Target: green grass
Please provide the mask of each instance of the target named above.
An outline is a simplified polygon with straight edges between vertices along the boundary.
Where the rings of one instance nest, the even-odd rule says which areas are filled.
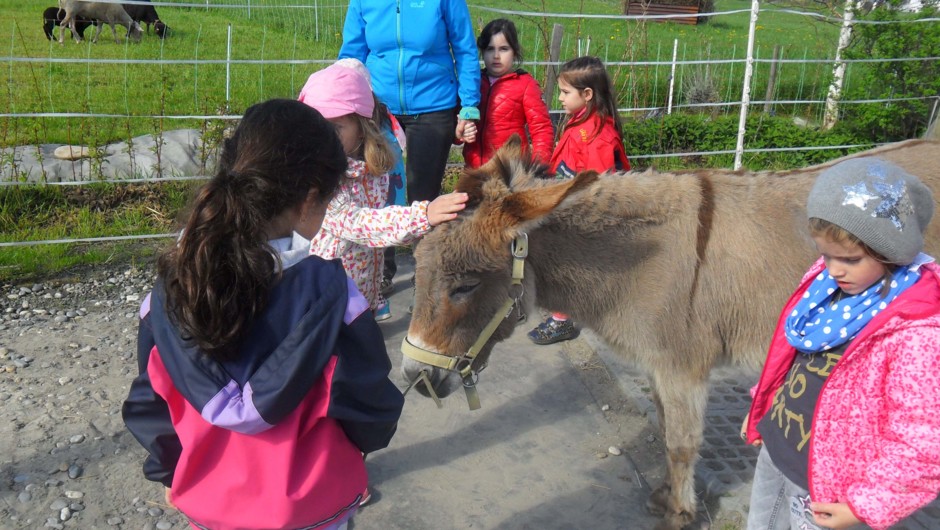
[[[7,88],[0,96],[0,109],[7,113],[67,113],[129,115],[133,117],[5,118],[0,123],[0,146],[48,143],[100,145],[165,130],[205,125],[198,119],[152,118],[148,116],[209,116],[241,113],[248,105],[273,97],[295,97],[311,71],[321,68],[319,64],[233,64],[227,72],[225,64],[123,64],[86,62],[117,60],[226,60],[228,25],[232,24],[232,60],[329,60],[335,58],[340,45],[346,2],[313,10],[279,7],[245,9],[158,8],[161,17],[173,30],[166,41],[146,34],[140,44],[115,43],[107,27],[98,43],[48,42],[41,32],[40,7],[17,0],[0,0],[0,42],[6,43],[8,56],[18,58],[2,66]],[[513,15],[529,62],[546,61],[551,27],[556,23],[564,25],[561,60],[576,57],[580,38],[582,54],[588,51],[608,61],[670,61],[674,39],[679,39],[679,60],[744,58],[749,13],[739,13],[694,26],[603,19],[557,18]],[[783,47],[785,57],[825,57],[833,54],[837,27],[789,14],[765,13],[757,32],[758,53],[767,58],[775,44]],[[623,107],[649,107],[666,105],[669,66],[611,66]],[[819,98],[828,80],[828,64],[803,66],[785,65],[781,71],[778,98]],[[514,10],[616,15],[622,12],[620,2],[554,0],[513,4]],[[707,73],[716,81],[721,100],[740,99],[743,64],[711,66]],[[703,66],[684,66],[677,73],[675,102],[682,102],[682,85],[705,71]],[[506,15],[475,8],[471,11],[477,31],[490,19]],[[753,86],[756,94],[764,95],[768,66],[757,65]],[[718,0],[716,11],[750,8],[747,0]],[[527,67],[544,83],[546,66],[534,64]],[[482,0],[479,5],[506,8],[500,0]],[[303,2],[277,0],[263,5],[297,5]],[[53,62],[68,59],[80,62]]]
[[[167,233],[175,230],[174,221],[187,202],[196,184],[190,182],[130,185],[95,184],[79,187],[48,186],[0,187],[0,241],[56,240],[61,239]],[[27,278],[51,273],[77,264],[105,262],[132,258],[144,259],[168,241],[156,240],[69,244],[48,244],[0,248],[0,281]]]
[[[278,8],[247,8],[247,0],[226,0],[225,4],[245,3],[246,9],[158,8],[161,18],[173,29],[167,41],[147,34],[139,44],[116,43],[106,27],[98,43],[48,42],[40,29],[42,5],[15,0],[0,0],[0,58],[0,75],[3,80],[0,113],[44,113],[115,114],[119,117],[5,117],[0,120],[0,147],[61,143],[97,146],[184,127],[201,129],[207,141],[218,142],[222,122],[185,116],[240,115],[249,105],[273,97],[294,98],[310,73],[321,64],[206,64],[119,64],[110,60],[226,60],[229,28],[231,24],[232,60],[333,60],[339,50],[346,3],[341,0],[315,10],[289,8],[305,1],[271,0],[262,4]],[[80,187],[33,186],[0,188],[0,242],[160,233],[174,230],[173,221],[196,184],[157,184],[130,186],[97,184]],[[553,23],[564,26],[560,60],[589,52],[609,62],[671,61],[674,39],[678,39],[678,60],[743,59],[747,43],[749,12],[725,16],[695,26],[605,19],[506,15],[474,7],[470,10],[477,32],[491,19],[505,16],[516,22],[526,57],[526,68],[544,84],[549,42]],[[0,247],[0,281],[44,275],[78,264],[149,258],[166,240],[135,242]],[[764,10],[756,34],[757,57],[769,58],[774,46],[782,46],[784,59],[825,58],[833,56],[839,26],[809,18]],[[670,66],[630,66],[610,64],[622,107],[663,107],[666,103]],[[709,66],[680,66],[677,70],[674,103],[685,103],[689,87],[709,77],[722,102],[740,100],[744,64]],[[823,99],[830,78],[830,64],[782,64],[774,96],[778,99]],[[623,12],[621,2],[600,0],[527,0],[507,6],[504,0],[474,0],[471,4],[520,11],[617,15]],[[757,63],[752,84],[752,99],[763,99],[770,66]],[[779,113],[816,117],[818,106],[778,106]],[[716,0],[715,11],[749,10],[748,0]],[[739,107],[732,105],[713,112],[736,115]],[[447,175],[447,186],[453,186],[454,174]],[[0,165],[9,163],[8,156],[0,156]],[[549,106],[558,108],[553,95]]]

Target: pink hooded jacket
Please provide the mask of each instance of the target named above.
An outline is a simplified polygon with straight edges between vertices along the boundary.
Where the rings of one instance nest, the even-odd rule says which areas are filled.
[[[809,486],[811,498],[818,502],[846,502],[858,518],[876,530],[886,529],[933,500],[940,491],[940,268],[932,262],[921,266],[922,277],[869,323],[848,346],[844,355],[824,383],[816,405],[809,448]],[[775,392],[783,382],[796,353],[785,339],[783,329],[785,319],[811,282],[825,267],[821,258],[810,269],[782,311],[758,385],[751,391],[754,397],[749,414],[748,443],[761,439],[755,427],[772,405]]]

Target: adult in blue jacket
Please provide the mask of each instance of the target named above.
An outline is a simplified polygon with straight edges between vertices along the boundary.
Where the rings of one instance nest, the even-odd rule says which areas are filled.
[[[405,130],[408,149],[406,166],[408,201],[432,200],[439,195],[448,155],[455,136],[460,136],[465,121],[479,119],[480,66],[468,7],[465,0],[351,0],[345,22],[340,58],[356,58],[363,62],[371,73],[373,90],[379,99],[386,104]]]

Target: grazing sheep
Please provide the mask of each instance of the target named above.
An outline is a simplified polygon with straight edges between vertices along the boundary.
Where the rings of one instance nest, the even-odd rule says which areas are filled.
[[[56,40],[53,30],[55,26],[60,26],[66,12],[58,7],[47,7],[43,13],[43,29],[46,36],[49,40]],[[76,28],[80,36],[84,39],[84,33],[88,26],[93,25],[97,25],[97,21],[89,19],[80,16],[76,21]]]
[[[147,2],[147,4],[122,4],[124,9],[135,22],[146,24],[147,32],[149,35],[152,23],[156,33],[161,39],[165,38],[169,27],[159,19],[159,17],[154,6],[149,4],[150,0],[138,0],[142,2]]]
[[[63,26],[68,25],[76,42],[81,42],[82,39],[77,32],[77,17],[99,20],[93,42],[97,42],[104,24],[109,25],[117,43],[121,43],[115,28],[115,24],[128,28],[127,37],[135,42],[140,42],[142,31],[138,23],[131,18],[120,4],[88,2],[77,0],[59,0],[59,7],[65,11],[65,15],[61,23]],[[60,44],[64,42],[64,30],[59,37]]]

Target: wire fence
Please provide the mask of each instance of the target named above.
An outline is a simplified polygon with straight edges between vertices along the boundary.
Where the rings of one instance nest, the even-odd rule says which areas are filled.
[[[0,65],[7,65],[7,106],[0,110],[0,143],[11,146],[0,151],[0,187],[34,185],[9,172],[18,165],[16,144],[36,147],[65,129],[68,139],[125,138],[131,146],[135,131],[158,138],[168,123],[198,128],[203,134],[218,133],[242,116],[235,110],[269,97],[294,97],[310,72],[332,62],[341,43],[346,2],[253,1],[188,3],[105,0],[112,3],[152,4],[173,29],[168,39],[142,46],[84,46],[78,54],[51,41],[47,49],[26,43],[22,28],[13,24],[8,55],[0,57]],[[749,105],[767,105],[775,113],[799,116],[816,123],[822,119],[833,68],[837,28],[843,19],[825,13],[779,8],[760,10],[759,17],[789,16],[807,20],[807,32],[828,37],[824,45],[789,46],[771,57],[768,48],[757,45],[749,54],[740,34],[725,57],[676,27],[673,47],[661,37],[652,48],[641,32],[652,31],[647,23],[691,15],[623,15],[620,3],[611,4],[606,13],[572,13],[506,9],[470,5],[475,24],[495,14],[515,20],[528,52],[525,66],[538,80],[572,56],[596,55],[605,61],[618,86],[621,114],[640,120],[654,113],[707,110],[732,114]],[[873,146],[871,145],[799,146],[678,153],[631,153],[631,159],[648,159],[805,150],[846,150]],[[842,60],[848,67],[844,88],[852,88],[853,69],[872,64],[938,62],[940,56]],[[888,104],[921,100],[936,113],[938,95],[919,97],[864,97],[840,99],[839,105]],[[170,237],[174,234],[145,235],[0,243],[0,247]],[[116,184],[202,180],[209,174],[167,176],[161,171],[152,176],[107,179]],[[684,94],[686,86],[710,77],[719,96],[716,101],[695,101]],[[719,26],[724,20],[751,15],[753,9],[728,9],[693,15]],[[565,28],[559,59],[549,58],[548,33],[551,24],[560,24]],[[855,20],[856,25],[936,24],[940,17],[893,21]],[[91,169],[76,181],[39,180],[41,184],[71,186],[99,182]],[[745,87],[767,96],[753,99],[741,97]],[[102,101],[98,93],[109,90],[111,99]],[[33,90],[20,90],[25,83]],[[754,76],[744,74],[751,67]]]

